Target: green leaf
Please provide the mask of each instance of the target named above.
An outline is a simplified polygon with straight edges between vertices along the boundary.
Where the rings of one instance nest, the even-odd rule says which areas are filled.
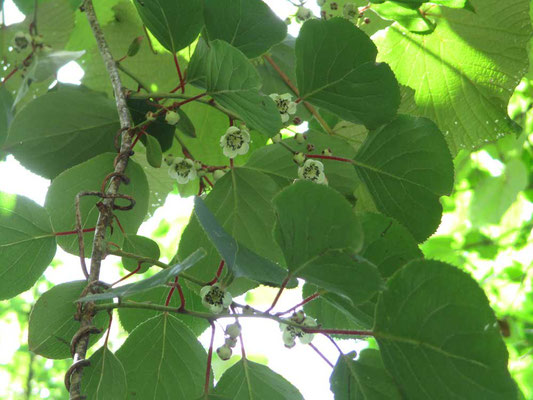
[[[134,3],[144,24],[163,46],[172,53],[176,53],[193,42],[199,34],[203,26],[203,4],[202,0],[143,0],[142,2],[136,1]]]
[[[215,387],[214,394],[227,397],[236,400],[264,399],[275,400],[304,400],[297,388],[280,375],[271,370],[267,366],[256,363],[244,358],[234,365],[224,373]]]
[[[35,82],[40,82],[48,79],[54,76],[60,68],[66,64],[79,58],[86,52],[84,51],[53,51],[44,49],[39,52],[37,52],[35,58],[27,72],[26,77],[28,79]]]
[[[304,305],[305,313],[313,317],[318,320],[323,328],[328,329],[363,330],[370,330],[374,322],[374,314],[375,304],[370,301],[360,304],[354,306],[350,301],[343,297],[332,293],[326,293]],[[306,298],[314,294],[319,290],[316,286],[306,283],[303,287],[303,297]],[[342,339],[346,339],[347,335],[337,336]]]
[[[124,240],[123,251],[155,260],[159,260],[160,256],[160,250],[158,244],[150,238],[136,235],[126,235]],[[134,271],[138,266],[137,260],[125,257],[122,257],[123,266],[130,271]],[[153,264],[147,263],[142,263],[140,270],[136,273],[141,274],[147,271]]]
[[[283,260],[283,255],[271,235],[275,217],[271,202],[272,198],[279,190],[279,186],[270,178],[266,175],[246,168],[234,168],[216,182],[213,189],[205,199],[205,204],[221,223],[224,230],[239,243],[258,255],[278,263]],[[220,255],[207,236],[194,215],[183,232],[179,245],[178,254],[182,258],[200,246],[207,250],[208,255],[195,267],[191,269],[190,274],[203,281],[209,281],[213,278],[221,259]]]
[[[199,397],[203,390],[207,357],[206,352],[191,331],[181,322],[173,316],[167,313],[148,320],[135,329],[128,337],[122,346],[115,354],[125,367],[127,379],[129,398],[168,400],[190,400]]]
[[[117,357],[105,346],[97,350],[89,359],[90,365],[84,369],[81,391],[89,398],[93,400],[125,400],[127,395],[127,386],[126,377],[123,365]]]
[[[383,365],[379,351],[374,349],[365,349],[360,354],[357,360],[354,361],[350,355],[341,355],[338,359],[330,379],[331,389],[335,396],[335,400],[399,400],[404,398],[401,394],[395,382],[385,369]]]
[[[113,165],[116,153],[106,153],[97,156],[62,173],[53,180],[48,190],[45,203],[45,207],[50,216],[54,232],[62,232],[75,230],[76,225],[75,210],[75,199],[78,193],[85,191],[100,191],[104,178],[114,170]],[[126,233],[135,234],[143,221],[147,211],[148,201],[148,184],[143,171],[139,165],[130,160],[125,172],[130,180],[129,185],[121,184],[120,193],[133,197],[136,202],[132,210],[123,211],[118,209],[114,211]],[[95,228],[99,212],[96,204],[101,200],[97,197],[91,196],[84,196],[80,201],[82,228]],[[77,235],[58,236],[58,244],[66,251],[75,255],[79,254],[78,240]],[[120,246],[123,241],[123,235],[117,225],[112,234],[108,229],[106,239],[112,241]],[[94,232],[84,233],[85,253],[86,257],[91,254]],[[121,199],[114,200],[117,205],[128,205],[129,201]]]
[[[423,258],[423,255],[409,231],[393,219],[387,217],[382,214],[367,213],[363,213],[358,215],[363,227],[364,237],[364,243],[360,255],[377,266],[381,274],[384,278],[388,278],[395,272],[409,261],[419,258]]]
[[[348,299],[355,305],[365,302],[374,296],[382,287],[383,283],[378,270],[374,265],[348,251],[343,251],[331,250],[320,254],[312,258],[292,272],[294,276],[302,278],[309,282],[329,291],[343,296]]]
[[[196,138],[197,137],[195,128],[191,120],[185,112],[180,108],[179,108],[175,111],[179,114],[180,118],[177,124],[176,123],[176,128],[186,135],[192,138]]]
[[[275,239],[283,251],[290,272],[294,272],[307,263],[323,254],[329,250],[350,250],[355,252],[359,250],[363,243],[363,233],[359,222],[349,203],[336,191],[323,185],[316,184],[306,181],[299,181],[285,189],[275,197],[273,201],[277,216],[274,232]]]
[[[382,38],[376,39],[381,61],[388,62],[395,73],[399,83],[407,87],[408,92],[415,91],[410,105],[418,115],[432,118],[445,134],[449,146],[454,156],[462,147],[470,150],[517,130],[507,114],[507,105],[512,94],[528,66],[527,44],[531,38],[532,30],[529,15],[529,0],[511,0],[503,2],[496,0],[471,0],[475,13],[465,10],[433,7],[430,12],[439,19],[434,33],[423,36],[411,33],[396,25],[391,26]]]
[[[32,309],[29,320],[28,346],[31,351],[46,358],[57,359],[70,358],[70,341],[80,327],[80,323],[74,319],[77,309],[75,302],[86,287],[86,281],[75,281],[57,285],[40,296]],[[98,313],[93,320],[93,325],[101,329],[107,326],[107,313]],[[90,345],[94,344],[102,334],[91,334],[89,341]]]
[[[83,89],[66,88],[58,91],[52,91],[33,100],[17,114],[12,122],[3,150],[10,152],[27,168],[33,172],[47,178],[54,178],[62,172],[101,153],[114,150],[113,141],[115,135],[120,128],[115,102],[99,94]]]
[[[222,39],[240,50],[249,58],[258,57],[267,51],[274,45],[282,41],[287,33],[287,27],[262,0],[205,0],[204,17],[209,40]]]
[[[162,158],[163,156],[161,146],[156,138],[150,135],[146,135],[146,157],[147,161],[152,167],[156,168],[160,168],[162,164]]]
[[[402,4],[396,4],[396,2],[386,2],[382,4],[374,4],[371,9],[381,17],[388,20],[394,20],[407,29],[412,32],[415,32],[419,34],[424,34],[431,33],[435,28],[436,24],[431,21],[430,19],[423,15],[420,10],[407,7]]]
[[[224,230],[215,217],[200,197],[195,197],[195,214],[200,224],[226,264],[229,270],[237,277],[243,277],[251,279],[261,283],[273,286],[281,286],[287,275],[287,271],[277,264],[268,259],[262,257],[253,252],[238,242]],[[290,286],[295,287],[298,285],[295,280]]]
[[[7,136],[9,127],[13,118],[13,112],[12,108],[13,100],[11,95],[8,90],[7,91],[3,85],[0,89],[0,149],[4,142]],[[1,152],[0,155],[1,158]]]
[[[261,86],[260,76],[242,52],[223,41],[217,40],[210,43],[210,50],[207,56],[206,81],[207,91],[220,105],[233,112],[251,128],[271,137],[278,133],[282,126],[281,118],[276,105],[270,97],[263,95],[258,92]]]
[[[145,292],[156,287],[166,285],[170,280],[191,267],[205,256],[205,252],[202,248],[198,249],[188,257],[182,261],[147,278],[133,283],[113,288],[105,292],[86,296],[77,301],[85,302],[99,300],[107,300],[115,298],[124,299],[139,293]]]
[[[422,242],[434,232],[440,223],[442,211],[439,197],[450,193],[453,187],[454,173],[452,159],[443,136],[435,124],[428,119],[405,116],[399,116],[393,122],[370,134],[355,158],[354,165],[361,179],[365,184],[378,210],[394,218],[407,227],[417,241]]]
[[[513,400],[517,398],[516,387],[507,370],[508,354],[500,333],[497,321],[484,293],[474,280],[464,272],[447,264],[435,261],[413,261],[396,273],[388,282],[388,289],[381,294],[377,307],[374,334],[378,342],[386,369],[401,386],[406,398],[413,399],[447,399],[452,398]]]
[[[0,300],[13,297],[32,287],[37,280],[44,272],[54,257],[56,250],[56,240],[50,223],[50,219],[45,209],[25,197],[0,192]]]
[[[517,199],[519,193],[527,187],[528,183],[528,171],[523,162],[519,159],[513,158],[506,163],[504,173],[498,177],[489,176],[483,179],[478,185],[474,191],[470,210],[470,220],[474,226],[482,226],[488,224],[498,224],[505,213],[509,208]]]
[[[298,88],[302,99],[336,114],[343,119],[357,123],[362,123],[369,128],[375,128],[393,119],[399,106],[400,98],[397,82],[388,64],[376,64],[377,49],[367,35],[345,19],[334,18],[329,20],[309,20],[304,24],[296,41],[296,50],[297,64],[296,69]]]
[[[162,312],[146,309],[119,308],[118,313],[121,325],[126,331],[130,333],[138,326],[147,320],[160,314]],[[164,304],[169,293],[169,287],[155,287],[155,288],[129,296],[128,300],[141,303]],[[184,314],[175,314],[174,316],[190,328],[197,337],[210,325],[206,320]],[[181,285],[186,303],[186,309],[192,311],[209,312],[202,304],[201,298],[185,285]],[[179,297],[175,295],[172,299],[179,307]],[[170,302],[170,306],[174,305]]]

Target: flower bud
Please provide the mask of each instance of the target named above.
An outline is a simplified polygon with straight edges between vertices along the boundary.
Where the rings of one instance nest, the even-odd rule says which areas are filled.
[[[306,160],[306,158],[304,154],[300,152],[296,152],[298,153],[294,154],[293,159],[294,162],[299,165],[303,165]]]
[[[154,113],[150,111],[149,110],[146,114],[146,120],[149,121],[155,121],[156,119],[156,117]]]
[[[303,22],[311,18],[312,16],[313,15],[311,10],[303,6],[299,6],[296,14],[296,18],[299,22]]]
[[[307,145],[307,151],[310,152],[314,151],[315,150],[315,146],[313,144],[309,143]]]
[[[231,348],[225,345],[224,345],[216,349],[218,355],[221,360],[226,361],[230,359],[231,358],[232,352]]]
[[[294,137],[297,142],[297,143],[302,144],[306,141],[307,137],[307,135],[300,133],[296,133]]]
[[[172,111],[168,111],[165,116],[165,121],[170,125],[176,125],[180,119],[180,115],[176,112]]]
[[[327,148],[322,151],[322,155],[328,156],[332,156],[333,154],[330,148]]]
[[[337,10],[338,8],[338,4],[336,2],[332,2],[330,5],[330,9],[333,10]]]
[[[203,165],[200,161],[196,160],[194,162],[194,168],[198,171],[202,169],[203,169]]]
[[[213,173],[213,177],[215,182],[222,178],[225,174],[225,171],[223,170],[215,170]]]
[[[231,338],[236,338],[240,336],[241,332],[241,327],[239,323],[237,322],[227,326],[226,329],[225,333]]]
[[[324,5],[326,2],[326,0],[317,0],[317,3],[319,7],[325,6]]]
[[[282,137],[280,133],[277,134],[271,138],[272,142],[275,143],[280,143],[282,141]]]
[[[299,117],[294,117],[293,120],[293,125],[299,126],[297,125],[299,125],[303,122],[301,118]]]
[[[306,317],[304,311],[300,310],[292,315],[291,320],[295,322],[295,323],[302,324]]]
[[[143,39],[143,36],[139,36],[139,37],[134,38],[129,47],[127,51],[127,56],[132,57],[136,55],[140,49],[140,45]]]
[[[225,346],[232,348],[236,346],[237,342],[237,340],[236,338],[228,337],[229,338],[225,338]]]

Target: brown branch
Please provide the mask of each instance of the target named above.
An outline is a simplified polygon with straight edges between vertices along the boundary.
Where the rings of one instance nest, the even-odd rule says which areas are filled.
[[[131,120],[124,91],[116,63],[107,44],[100,26],[91,0],[85,0],[84,7],[91,29],[96,40],[98,49],[103,59],[112,84],[122,132],[122,139],[119,156],[115,165],[114,173],[124,174],[131,151],[132,138],[130,134]],[[118,175],[112,179],[106,192],[106,196],[103,200],[95,230],[88,283],[89,287],[99,280],[100,270],[102,260],[105,256],[105,235],[107,229],[113,221],[113,207],[114,197],[117,193],[122,180]],[[85,360],[89,339],[89,333],[78,340],[75,349],[73,360],[75,368],[71,368],[68,378],[70,387],[69,391],[71,400],[81,398],[81,384],[83,369],[86,364],[80,361]],[[81,329],[92,325],[93,316],[89,305],[85,305],[81,317]]]

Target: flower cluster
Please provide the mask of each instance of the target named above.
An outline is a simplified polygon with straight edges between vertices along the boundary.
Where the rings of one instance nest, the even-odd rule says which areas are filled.
[[[291,101],[292,97],[289,93],[281,94],[274,93],[269,95],[275,103],[281,116],[282,122],[285,123],[289,120],[290,116],[296,113],[296,109],[297,107],[296,103]]]
[[[297,337],[302,344],[307,344],[311,343],[314,337],[314,334],[306,333],[300,328],[293,325],[289,325],[281,322],[280,327],[282,331],[282,336],[285,347],[290,348],[294,347],[296,344],[296,339]],[[310,317],[306,316],[303,311],[299,311],[290,317],[289,321],[295,323],[304,327],[308,327],[310,328],[318,326],[316,320]]]
[[[232,348],[236,346],[237,342],[237,338],[241,335],[241,328],[240,323],[236,322],[227,326],[225,331],[226,335],[224,345],[217,349],[217,354],[221,360],[228,360],[231,356],[232,352]]]
[[[208,285],[203,287],[200,291],[200,295],[202,299],[202,304],[212,312],[216,314],[220,313],[229,306],[232,302],[232,295],[227,291],[221,287],[219,283],[215,283],[214,285]]]
[[[243,155],[247,153],[249,149],[250,137],[249,131],[246,127],[242,126],[239,128],[235,126],[230,126],[220,140],[220,146],[222,147],[224,155],[230,158],[234,158],[238,155]]]

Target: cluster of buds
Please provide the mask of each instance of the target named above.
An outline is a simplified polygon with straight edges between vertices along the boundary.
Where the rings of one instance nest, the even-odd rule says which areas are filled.
[[[244,125],[239,128],[235,126],[230,126],[220,140],[220,146],[222,147],[224,155],[230,158],[234,158],[238,155],[243,155],[247,153],[249,149],[249,145],[251,140],[249,131]]]
[[[302,344],[307,344],[311,343],[314,337],[314,334],[307,333],[299,327],[293,325],[289,325],[285,323],[281,323],[280,328],[282,332],[282,336],[285,347],[290,348],[294,347],[296,344],[296,339],[297,337]],[[316,320],[310,317],[306,316],[303,311],[298,311],[291,316],[288,321],[299,325],[303,328],[307,327],[309,328],[318,327]]]
[[[219,314],[230,306],[233,300],[231,293],[230,293],[218,283],[202,287],[200,291],[200,295],[202,300],[202,304],[211,312],[215,314]]]
[[[218,355],[221,360],[226,361],[231,357],[232,353],[232,349],[236,346],[237,342],[237,338],[241,335],[241,328],[240,323],[236,322],[227,326],[225,332],[226,336],[224,345],[220,347],[216,350]]]
[[[297,104],[292,101],[292,95],[288,93],[282,94],[272,93],[274,94],[270,94],[271,99],[275,102],[281,117],[282,122],[285,123],[289,121],[290,115],[294,115],[296,112]]]

